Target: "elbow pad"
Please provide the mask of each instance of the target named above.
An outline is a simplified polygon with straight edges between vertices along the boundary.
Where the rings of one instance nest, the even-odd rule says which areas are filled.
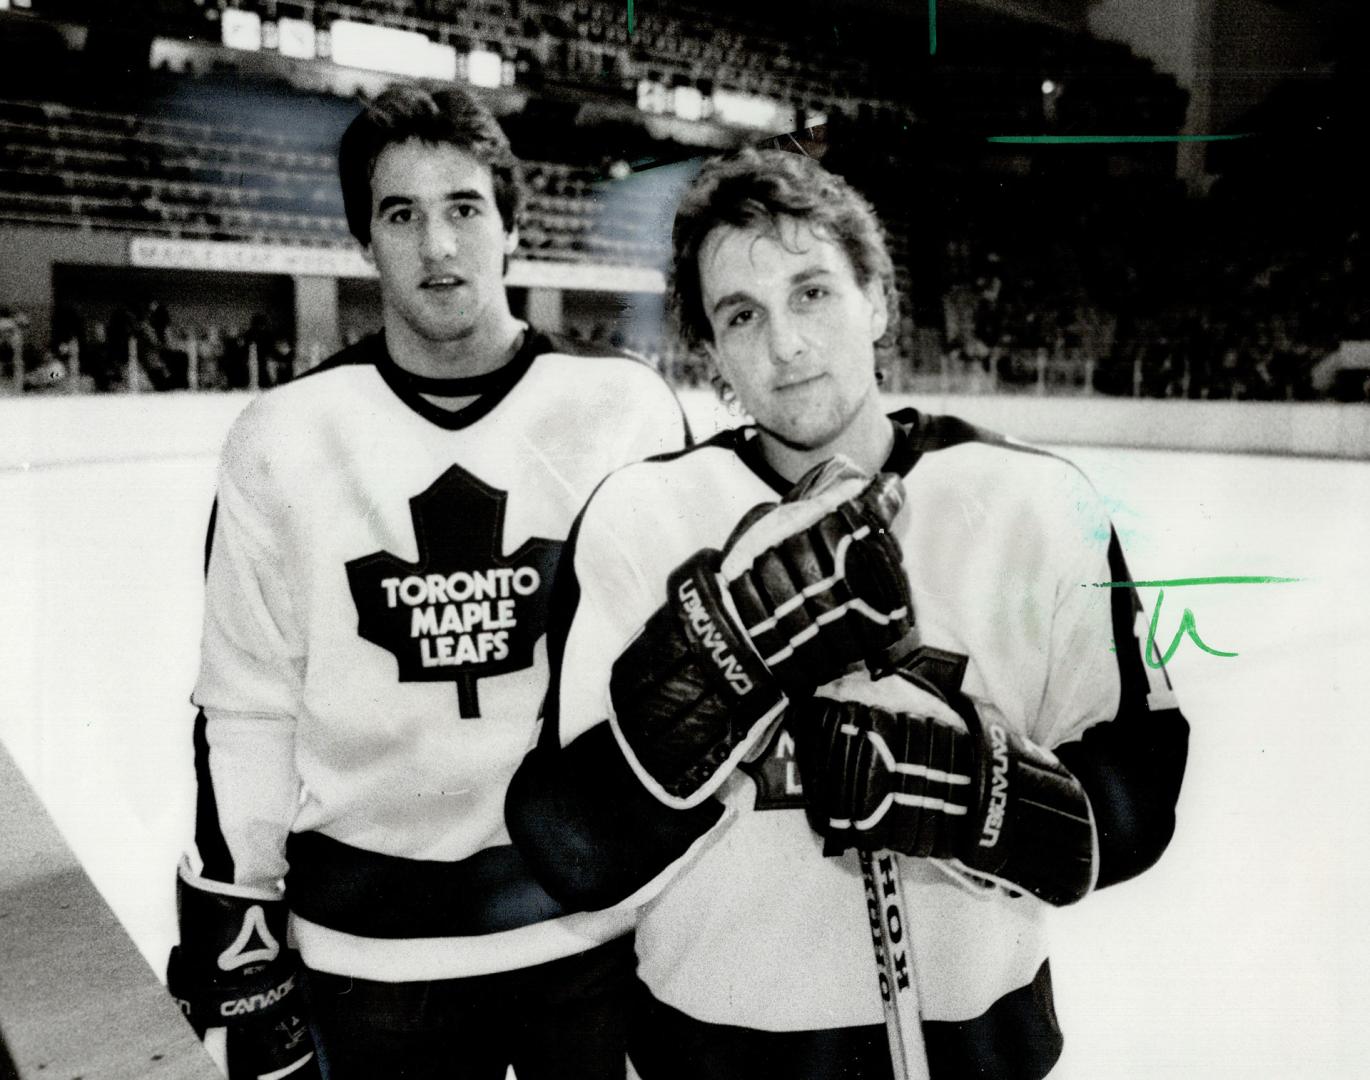
[[[648,794],[631,771],[606,724],[599,724],[562,748],[539,746],[530,751],[512,779],[504,806],[509,833],[541,885],[556,899],[574,911],[606,908],[629,897],[672,865],[721,819],[725,808],[715,799],[685,812],[670,809]]]

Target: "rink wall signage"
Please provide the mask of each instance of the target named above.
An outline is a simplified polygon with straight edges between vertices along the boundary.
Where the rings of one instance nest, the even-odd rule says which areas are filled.
[[[345,278],[375,278],[377,273],[356,248],[333,248],[136,236],[130,242],[129,257],[132,267],[235,273],[254,273]],[[662,271],[650,267],[571,263],[527,259],[511,261],[505,281],[510,287],[617,292],[664,293],[665,281]]]
[[[151,237],[135,237],[130,242],[130,264],[136,267],[221,272],[258,273],[334,277],[375,277],[375,271],[357,249],[316,247]]]

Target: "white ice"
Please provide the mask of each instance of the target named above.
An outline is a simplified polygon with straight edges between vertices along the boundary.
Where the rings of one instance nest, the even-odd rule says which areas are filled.
[[[1334,1078],[1363,1076],[1370,1058],[1370,936],[1365,929],[1370,863],[1366,772],[1370,757],[1370,599],[1365,562],[1370,546],[1370,463],[1073,448],[1066,450],[1108,497],[1136,579],[1237,575],[1296,577],[1297,583],[1167,589],[1158,638],[1166,646],[1187,606],[1209,646],[1239,655],[1217,658],[1184,641],[1168,665],[1194,732],[1176,839],[1160,864],[1140,879],[1097,894],[1055,917],[1053,967],[1072,1075],[1085,1078]],[[196,673],[203,532],[213,492],[213,459],[200,458],[0,471],[0,736],[149,963],[159,970],[174,938],[173,872],[193,820],[189,691]]]

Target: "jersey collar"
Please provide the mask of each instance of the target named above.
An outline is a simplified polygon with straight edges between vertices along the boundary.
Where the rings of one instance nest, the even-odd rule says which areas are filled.
[[[508,362],[494,371],[468,377],[438,378],[415,375],[404,370],[395,363],[386,346],[383,331],[377,335],[375,362],[378,373],[400,400],[416,413],[438,426],[450,430],[457,430],[468,426],[490,413],[519,382],[536,357],[550,350],[551,344],[544,335],[530,328],[524,333],[522,345]],[[446,409],[428,400],[424,394],[454,397],[475,396],[476,400],[457,410]]]
[[[894,429],[893,444],[881,471],[906,476],[921,455],[916,438],[920,425],[920,417],[916,409],[906,408],[890,414]],[[749,426],[733,431],[735,453],[756,476],[783,497],[794,486],[767,463],[762,452],[762,445],[756,427]]]

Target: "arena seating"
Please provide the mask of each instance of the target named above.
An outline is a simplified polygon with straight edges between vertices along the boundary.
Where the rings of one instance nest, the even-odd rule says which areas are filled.
[[[494,51],[511,63],[528,112],[509,116],[516,147],[528,162],[529,212],[520,230],[521,258],[593,266],[662,266],[666,239],[659,194],[611,177],[610,161],[672,162],[699,150],[667,142],[633,106],[643,85],[752,95],[830,122],[814,139],[871,197],[886,224],[904,308],[889,376],[894,387],[975,385],[1010,392],[1297,398],[1314,395],[1308,372],[1343,339],[1370,337],[1369,271],[1353,226],[1270,238],[1258,210],[1207,199],[1200,213],[1175,180],[1174,147],[1077,149],[1054,156],[986,146],[985,134],[1174,133],[1184,121],[1185,91],[1125,47],[1050,27],[985,16],[967,36],[945,39],[935,65],[909,45],[913,16],[854,50],[840,41],[854,15],[835,15],[832,25],[777,17],[769,0],[745,8],[704,0],[641,7],[631,35],[619,0],[161,0],[158,26],[212,44],[228,9],[311,20],[322,31],[337,18],[421,31],[437,42]],[[353,105],[282,83],[242,85],[241,98],[225,99],[225,81],[162,72],[93,100],[79,91],[81,57],[71,54],[66,74],[27,94],[0,73],[0,223],[351,248],[334,175],[334,142]],[[651,342],[637,342],[687,383],[704,377],[693,361]],[[599,102],[615,128],[537,120],[539,111],[570,120],[584,100]],[[757,136],[707,118],[711,146],[754,140]],[[1314,297],[1299,293],[1301,279],[1321,282]]]

